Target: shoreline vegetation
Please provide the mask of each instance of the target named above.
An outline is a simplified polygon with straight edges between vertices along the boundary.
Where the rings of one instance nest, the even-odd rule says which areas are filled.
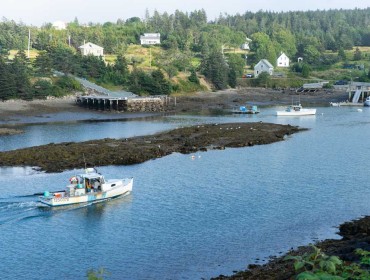
[[[83,167],[85,162],[81,162],[81,152],[85,154],[87,165],[134,164],[164,156],[177,151],[184,154],[213,149],[223,149],[227,147],[240,147],[271,143],[284,140],[286,135],[298,132],[305,129],[287,125],[281,125],[261,123],[238,123],[234,124],[203,125],[176,129],[154,135],[117,140],[113,139],[92,140],[80,143],[69,143],[51,144],[11,151],[0,152],[0,158],[1,166],[33,166],[37,165],[47,172],[59,172],[66,169]],[[313,93],[298,94],[290,90],[276,90],[260,88],[245,88],[241,89],[213,92],[201,92],[191,95],[177,96],[177,105],[167,108],[166,112],[181,114],[197,113],[204,114],[214,113],[247,103],[260,106],[287,105],[293,102],[321,106],[328,106],[329,102],[336,102],[345,101],[348,97],[347,93],[340,91],[321,91]],[[85,112],[89,110],[76,106],[73,96],[61,99],[26,101],[14,101],[0,102],[0,136],[21,133],[22,118],[41,116],[63,112]],[[339,226],[339,233],[343,239],[335,240],[330,239],[318,242],[315,246],[322,249],[325,254],[339,256],[343,261],[358,262],[359,258],[354,252],[357,247],[370,251],[370,217],[366,216],[360,219],[345,223]],[[244,271],[240,271],[230,276],[221,275],[211,279],[259,279],[264,280],[293,279],[295,274],[293,260],[285,260],[286,255],[302,255],[312,250],[311,246],[303,246],[291,250],[281,257],[272,257],[266,264],[260,265],[252,264]],[[95,157],[98,145],[102,152],[99,157]],[[48,116],[48,121],[52,122],[53,118]],[[94,152],[94,159],[89,156]],[[137,146],[140,146],[140,154],[138,150]]]

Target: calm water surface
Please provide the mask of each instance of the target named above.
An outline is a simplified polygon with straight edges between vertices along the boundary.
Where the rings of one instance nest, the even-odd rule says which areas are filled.
[[[323,108],[313,117],[277,117],[273,115],[277,108],[265,108],[259,115],[210,117],[194,116],[173,116],[144,121],[123,121],[92,123],[65,123],[32,125],[24,127],[26,133],[22,136],[0,137],[0,150],[8,150],[54,142],[77,141],[110,137],[118,138],[149,134],[186,125],[208,123],[262,121],[298,125],[311,130],[288,137],[286,141],[263,146],[196,153],[193,160],[190,155],[175,154],[134,166],[111,166],[98,168],[107,177],[135,177],[132,195],[102,203],[59,209],[40,208],[33,193],[64,188],[67,179],[80,170],[49,174],[36,172],[29,168],[0,168],[1,189],[0,202],[0,279],[85,279],[86,272],[91,268],[97,269],[103,267],[110,273],[109,279],[195,279],[208,278],[246,268],[249,263],[260,263],[291,248],[325,238],[336,238],[336,226],[343,222],[369,214],[370,190],[368,180],[370,149],[366,142],[370,137],[370,109],[365,107],[361,113],[355,108]]]

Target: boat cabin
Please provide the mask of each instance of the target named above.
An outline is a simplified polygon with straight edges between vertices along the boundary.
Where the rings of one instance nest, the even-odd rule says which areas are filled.
[[[85,174],[79,174],[70,178],[69,180],[71,184],[67,186],[66,191],[67,196],[77,196],[84,195],[87,193],[100,192],[105,191],[112,188],[110,183],[109,188],[104,179],[103,174],[97,173],[95,169],[87,168]]]
[[[297,104],[299,105],[292,105],[287,108],[287,111],[291,112],[294,111],[301,111],[302,107],[301,104]]]

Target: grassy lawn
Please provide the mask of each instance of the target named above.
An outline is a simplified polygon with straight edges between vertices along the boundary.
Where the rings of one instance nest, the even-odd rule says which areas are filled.
[[[30,49],[30,59],[35,59],[38,55],[39,51],[38,50]],[[10,49],[8,58],[12,60],[18,52],[18,50],[11,50]],[[28,51],[26,49],[25,51],[26,55],[28,55]]]

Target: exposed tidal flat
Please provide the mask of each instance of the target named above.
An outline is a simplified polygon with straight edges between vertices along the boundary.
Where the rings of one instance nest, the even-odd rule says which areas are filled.
[[[2,166],[36,166],[47,172],[58,172],[69,169],[97,166],[138,164],[148,160],[162,157],[176,152],[186,154],[213,149],[224,149],[227,147],[241,147],[267,144],[283,140],[285,136],[292,134],[301,130],[297,127],[286,125],[263,123],[226,123],[222,124],[204,124],[195,126],[178,128],[170,131],[148,136],[120,139],[110,139],[94,140],[77,143],[73,142],[45,145],[9,151],[0,152],[0,162]]]
[[[129,196],[105,203],[64,210],[47,210],[38,208],[35,197],[25,195],[46,190],[54,190],[62,188],[71,176],[81,170],[70,170],[54,173],[39,172],[25,168],[0,168],[0,179],[4,182],[0,199],[0,223],[3,233],[0,244],[7,256],[0,265],[6,279],[58,279],[63,278],[84,279],[87,269],[103,267],[111,274],[110,279],[208,279],[221,274],[229,275],[250,265],[267,263],[270,256],[279,255],[299,246],[327,238],[339,239],[337,225],[368,214],[370,193],[367,178],[367,164],[370,153],[364,142],[369,136],[370,112],[366,107],[361,113],[354,108],[339,108],[319,107],[316,117],[278,118],[274,115],[277,107],[266,107],[256,116],[228,116],[182,115],[166,116],[151,120],[90,123],[41,124],[23,127],[25,134],[5,136],[1,139],[2,150],[16,151],[20,148],[44,145],[56,146],[70,139],[70,145],[84,141],[95,141],[97,133],[109,142],[113,134],[116,142],[140,135],[154,137],[157,133],[176,131],[181,127],[201,130],[208,125],[249,125],[249,130],[262,122],[310,129],[271,144],[215,150],[211,149],[204,153],[195,151],[190,154],[174,153],[138,164],[98,166],[99,171],[108,176],[134,176],[134,192]],[[248,279],[268,279],[263,273]],[[80,265],[66,271],[72,261]],[[270,279],[276,279],[276,274],[269,273]],[[28,256],[19,260],[19,253]],[[90,259],[98,253],[100,258]]]

